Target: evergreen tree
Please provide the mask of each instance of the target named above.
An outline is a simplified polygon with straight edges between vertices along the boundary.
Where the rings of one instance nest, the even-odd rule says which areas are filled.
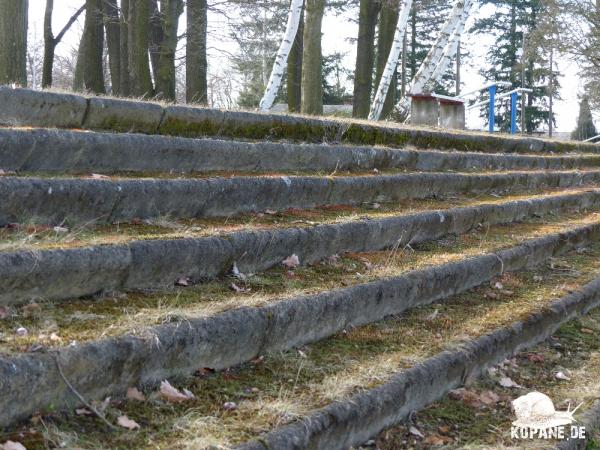
[[[239,51],[233,58],[233,65],[242,78],[242,85],[237,102],[239,106],[247,108],[256,108],[262,98],[279,45],[280,40],[285,28],[289,6],[289,1],[283,0],[234,0],[241,19],[232,24],[232,37],[239,47]],[[283,101],[286,97],[285,89],[280,89],[275,103]]]
[[[590,108],[589,100],[588,96],[584,96],[580,103],[580,109],[576,129],[572,132],[571,139],[576,140],[583,141],[598,135],[597,131],[594,124]]]
[[[491,16],[478,19],[472,31],[494,35],[497,43],[489,51],[487,55],[488,65],[479,72],[488,81],[501,81],[510,82],[513,88],[523,87],[533,89],[533,93],[528,94],[526,108],[519,113],[524,115],[525,130],[530,133],[538,129],[540,125],[550,123],[547,98],[548,92],[547,84],[550,73],[549,61],[544,51],[541,51],[540,41],[536,38],[538,25],[545,12],[542,0],[481,0],[482,4],[495,6]],[[508,131],[510,127],[510,100],[506,99],[496,105],[496,122],[502,130]],[[555,97],[560,88],[555,81],[552,91]],[[482,109],[482,117],[488,117],[488,107]],[[525,52],[521,51],[525,37]],[[559,74],[554,71],[554,81]]]

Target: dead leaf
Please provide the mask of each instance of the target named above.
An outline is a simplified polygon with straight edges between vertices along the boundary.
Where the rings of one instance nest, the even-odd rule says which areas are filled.
[[[224,409],[229,411],[237,409],[237,404],[234,402],[225,402],[223,405],[223,407]]]
[[[500,282],[496,282],[493,286],[494,288],[498,290],[502,290],[504,287],[502,283]]]
[[[195,396],[189,391],[185,390],[182,392],[175,388],[166,380],[161,382],[160,391],[160,395],[168,401],[174,403],[178,403],[190,400]]]
[[[484,294],[485,299],[486,298],[489,298],[495,300],[499,299],[499,295],[495,293],[492,292],[488,292]]]
[[[124,428],[126,428],[130,430],[139,429],[140,425],[136,422],[133,420],[129,419],[126,415],[123,415],[118,417],[117,422],[118,425]]]
[[[16,175],[16,172],[11,170],[6,170],[0,169],[0,176],[15,175]]]
[[[83,416],[91,416],[92,414],[92,412],[86,408],[77,408],[79,409],[75,409],[75,411],[76,415]]]
[[[555,374],[555,378],[559,380],[568,381],[570,380],[570,377],[566,375],[566,374],[561,371],[560,371]]]
[[[104,179],[110,179],[110,177],[105,175],[100,174],[92,173],[89,178],[94,179],[99,179],[97,180]]]
[[[176,286],[180,286],[185,287],[189,286],[191,281],[189,277],[179,277],[175,283]]]
[[[3,444],[0,445],[0,450],[27,450],[26,447],[21,444],[20,443],[8,440]]]
[[[249,288],[241,287],[234,283],[232,283],[231,282],[230,287],[234,292],[239,293],[245,293],[250,291],[250,289]]]
[[[288,257],[282,261],[282,264],[286,267],[291,269],[297,267],[300,263],[298,256],[295,254],[293,254]]]
[[[2,319],[6,319],[9,315],[9,310],[8,308],[4,306],[0,306],[0,320]]]
[[[592,330],[588,328],[582,328],[579,330],[583,333],[588,334],[595,334],[594,330]]]
[[[432,321],[436,319],[439,313],[439,310],[437,309],[435,309],[435,311],[425,317],[425,320],[428,321]]]
[[[277,213],[277,211],[269,209],[266,209],[264,212],[265,214],[270,215],[276,215]]]
[[[533,277],[533,281],[535,282],[539,282],[543,281],[543,277],[538,275],[536,275]]]
[[[247,280],[247,276],[239,271],[236,262],[234,262],[232,268],[231,272],[233,276],[243,281]]]
[[[424,438],[424,436],[416,427],[412,426],[409,429],[410,434],[412,434],[412,435],[420,438]]]
[[[448,434],[451,430],[450,426],[439,426],[438,429],[439,432],[443,434]]]
[[[543,363],[545,359],[543,355],[539,354],[529,354],[528,357],[527,357],[530,362],[537,363]]]
[[[23,317],[28,318],[28,317],[32,317],[36,315],[41,311],[41,307],[38,303],[32,302],[22,307],[21,310]]]
[[[489,406],[493,405],[497,403],[501,400],[499,396],[495,393],[492,391],[483,391],[479,396],[480,399],[482,403],[488,406]]]
[[[523,386],[521,386],[508,377],[502,377],[499,381],[500,386],[507,388],[520,388]]]
[[[68,233],[69,231],[69,229],[65,227],[59,226],[54,226],[53,229],[56,233]]]
[[[427,437],[423,442],[424,444],[431,445],[443,445],[447,443],[452,441],[452,439],[448,437],[437,435],[434,434]]]
[[[19,327],[18,329],[17,327],[16,334],[19,336],[26,336],[28,334],[28,330],[27,329],[23,327]]]
[[[146,399],[143,393],[140,391],[135,387],[131,387],[127,389],[126,398],[130,400],[143,401],[147,400]]]

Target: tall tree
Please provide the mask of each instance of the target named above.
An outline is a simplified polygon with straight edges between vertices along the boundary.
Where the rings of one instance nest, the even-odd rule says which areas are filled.
[[[117,0],[102,0],[101,3],[105,28],[109,62],[111,85],[111,93],[117,96],[122,95],[121,90],[121,60],[120,27],[119,10]]]
[[[380,0],[360,0],[359,13],[359,25],[357,43],[357,52],[354,77],[353,117],[364,118],[368,116],[370,106],[372,89],[374,60],[375,54],[374,40],[378,16],[381,6]],[[383,1],[387,4],[387,0]]]
[[[148,55],[149,49],[149,26],[151,9],[150,0],[129,0],[128,23],[128,53],[130,90],[130,94],[137,97],[144,97],[153,96],[154,92],[150,70],[149,59]]]
[[[16,83],[22,86],[27,86],[27,46],[28,12],[28,0],[0,0],[0,10],[2,13],[0,16],[0,84]]]
[[[544,5],[541,0],[525,0],[517,2],[512,0],[480,0],[484,4],[495,6],[489,9],[491,15],[477,19],[473,30],[479,33],[494,34],[496,38],[496,45],[488,51],[487,57],[488,65],[479,72],[489,81],[501,81],[510,82],[513,88],[526,87],[534,90],[527,96],[520,113],[525,132],[531,133],[551,120],[548,105],[548,89],[546,84],[550,76],[551,71],[546,52],[542,50],[541,41],[547,39],[537,32],[541,20],[545,14]],[[508,131],[510,124],[510,103],[506,101],[497,103],[495,119],[501,130]],[[556,71],[552,67],[553,86],[552,95],[556,97],[559,92]],[[482,110],[482,117],[486,118],[489,114],[487,107]]]
[[[156,95],[160,98],[171,101],[175,100],[176,87],[175,56],[178,38],[177,33],[179,18],[183,11],[183,4],[182,0],[161,0],[161,12],[162,40],[159,44],[158,51],[159,55],[157,69],[155,73]]]
[[[121,13],[119,17],[119,37],[120,41],[119,62],[119,79],[120,87],[119,92],[121,96],[130,96],[131,92],[129,54],[129,0],[121,0]]]
[[[398,22],[400,1],[398,0],[383,0],[378,29],[377,50],[375,85],[379,86],[383,74],[393,42],[396,28]],[[387,117],[393,108],[396,97],[397,81],[397,75],[395,67],[392,73],[388,91],[379,117],[383,118]]]
[[[55,38],[52,28],[52,19],[54,3],[54,0],[46,0],[46,5],[44,17],[44,54],[42,74],[42,87],[45,88],[52,86],[52,74],[56,47],[60,42],[65,34],[79,16],[85,9],[85,3],[74,13],[63,28]]]
[[[102,13],[100,0],[86,0],[85,8],[86,12],[85,19],[84,28],[80,43],[73,87],[76,90],[83,90],[98,93],[105,93],[103,65],[104,34]]]
[[[187,0],[187,34],[186,57],[186,101],[189,103],[207,104],[207,28],[208,24],[207,13],[207,0]]]
[[[578,116],[576,129],[572,132],[571,139],[582,141],[597,136],[598,134],[593,121],[588,97],[584,96],[581,101],[580,104],[579,116]]]
[[[304,25],[304,10],[303,8],[298,29],[288,58],[287,73],[287,90],[288,112],[301,112],[301,90],[302,68],[303,39]]]
[[[322,60],[321,31],[326,0],[306,0],[306,15],[304,33],[303,63],[302,78],[302,102],[301,109],[302,113],[316,115],[322,114],[323,110]]]

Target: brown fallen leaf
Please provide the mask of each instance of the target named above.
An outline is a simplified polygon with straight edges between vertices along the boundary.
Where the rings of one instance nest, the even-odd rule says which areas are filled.
[[[123,415],[118,417],[117,422],[118,425],[124,428],[126,428],[130,430],[139,429],[140,425],[136,422],[134,420],[130,419],[125,415]]]
[[[437,446],[435,445],[444,445],[453,441],[450,437],[446,436],[442,436],[435,434],[427,437],[423,442],[424,444]]]
[[[537,363],[543,363],[545,359],[543,355],[541,354],[529,354],[527,357],[530,362]]]
[[[41,306],[37,303],[33,302],[26,305],[21,308],[22,315],[26,318],[35,316],[41,312]]]
[[[449,426],[440,426],[439,425],[438,430],[441,434],[447,434],[451,431],[451,427]]]
[[[520,388],[523,386],[521,386],[508,377],[502,377],[499,381],[500,386],[507,388]]]
[[[286,267],[292,269],[298,266],[300,263],[298,256],[295,254],[293,254],[288,257],[282,261],[282,264]]]
[[[140,391],[135,387],[131,387],[127,389],[126,398],[130,400],[143,401],[147,400],[146,399],[143,393]]]
[[[241,287],[234,283],[231,283],[230,285],[230,289],[237,293],[245,293],[250,291],[250,289],[249,288]]]
[[[166,380],[161,382],[160,391],[161,396],[166,400],[173,403],[178,403],[182,402],[187,401],[194,398],[194,394],[184,388],[183,392],[182,392],[175,388]]]
[[[24,446],[20,443],[8,440],[4,444],[0,444],[0,450],[27,450],[25,446]]]
[[[412,425],[409,429],[409,433],[414,436],[421,438],[424,438],[424,436],[421,432],[420,430],[413,426]]]
[[[582,328],[579,330],[583,333],[588,334],[595,334],[594,330],[587,328]]]
[[[495,393],[492,391],[483,391],[479,396],[480,399],[482,403],[488,406],[493,405],[497,403],[501,400],[499,396]]]
[[[0,320],[5,319],[9,316],[9,310],[8,308],[4,306],[0,306]]]

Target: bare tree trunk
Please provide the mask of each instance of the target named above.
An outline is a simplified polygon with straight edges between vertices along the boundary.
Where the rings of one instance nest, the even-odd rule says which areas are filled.
[[[401,63],[401,96],[404,97],[406,93],[407,73],[407,36],[406,31],[403,38],[402,50]]]
[[[120,28],[118,6],[116,0],[102,0],[102,6],[109,60],[110,75],[112,88],[111,90],[112,94],[117,96],[122,95],[120,77],[121,79],[121,59]]]
[[[148,55],[149,47],[150,0],[129,0],[128,27],[128,40],[130,83],[130,87],[131,95],[138,97],[144,97],[153,96],[154,92],[151,75]]]
[[[304,24],[304,10],[302,10],[299,26],[288,58],[287,75],[287,89],[288,111],[291,112],[300,112],[301,108],[301,93],[302,65],[303,42]]]
[[[130,82],[129,59],[129,23],[128,19],[129,15],[129,0],[121,0],[121,11],[119,27],[120,47],[120,77],[119,75],[120,83],[120,96],[131,96]]]
[[[42,88],[46,88],[52,86],[52,71],[56,45],[53,34],[52,29],[53,0],[47,0],[46,3],[43,28],[44,30],[43,34],[44,38],[44,55],[42,73]]]
[[[455,90],[455,94],[456,96],[460,96],[461,92],[461,45],[460,38],[457,45],[456,56],[456,63]]]
[[[89,91],[96,93],[105,93],[103,66],[103,58],[104,38],[102,16],[100,0],[86,0],[86,13],[83,33],[80,43],[76,66],[73,89]]]
[[[22,86],[27,86],[27,39],[28,17],[28,0],[0,0],[0,38],[0,84],[16,83]]]
[[[270,75],[264,95],[260,102],[259,109],[265,111],[271,108],[276,97],[282,80],[289,54],[294,42],[297,33],[300,20],[302,16],[303,4],[303,0],[292,0],[290,7],[286,29],[275,59],[272,71]]]
[[[207,25],[207,0],[188,0],[187,5],[187,34],[186,57],[186,102],[191,103],[207,104]]]
[[[302,102],[301,109],[302,113],[316,115],[322,114],[323,110],[322,58],[321,35],[322,20],[324,14],[325,0],[306,0],[306,17],[303,42],[304,42],[303,55],[302,84]]]
[[[158,69],[155,74],[156,94],[159,98],[170,101],[175,101],[176,92],[175,56],[177,44],[177,30],[179,21],[179,17],[183,11],[183,2],[180,0],[163,0],[161,7],[164,8],[161,12],[163,17],[163,39],[159,47],[159,54]]]
[[[360,0],[359,25],[357,44],[353,98],[353,117],[364,118],[368,116],[371,100],[373,71],[374,65],[374,48],[375,30],[377,22],[377,18],[381,5],[380,0]]]
[[[553,42],[551,43],[550,53],[549,60],[550,69],[549,80],[549,118],[548,122],[549,126],[549,137],[552,138],[553,136],[553,119],[554,113],[553,115],[554,85],[553,58],[554,50]]]
[[[399,0],[385,0],[382,6],[379,21],[379,30],[377,44],[377,58],[375,66],[376,70],[375,79],[375,86],[385,88],[385,94],[377,92],[374,101],[379,103],[384,99],[383,103],[380,107],[380,112],[379,117],[386,118],[393,109],[397,84],[397,76],[396,69],[400,47],[398,47],[398,52],[394,61],[390,61],[391,66],[391,71],[388,75],[389,79],[384,80],[384,83],[381,83],[385,68],[390,55],[390,50],[394,44],[395,34],[399,20]]]

